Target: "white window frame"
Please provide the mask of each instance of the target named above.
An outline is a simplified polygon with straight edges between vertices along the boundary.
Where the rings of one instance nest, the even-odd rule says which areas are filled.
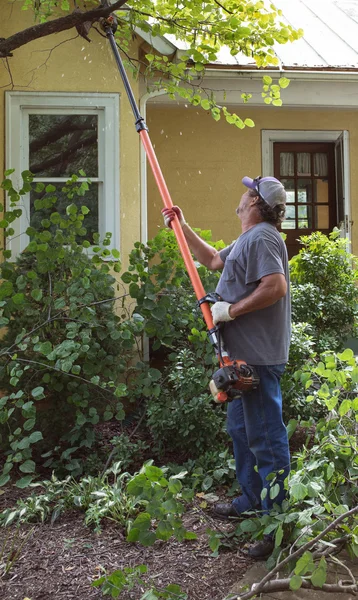
[[[22,186],[21,172],[29,169],[29,144],[28,121],[30,114],[98,114],[98,177],[90,177],[91,181],[98,184],[99,224],[99,232],[102,239],[107,231],[112,233],[110,249],[120,249],[120,188],[119,173],[120,169],[119,150],[119,94],[35,92],[6,92],[6,146],[5,161],[6,169],[16,169],[12,176],[14,188],[18,189]],[[6,241],[7,248],[11,250],[13,258],[24,250],[30,241],[25,232],[29,225],[30,205],[30,195],[26,193],[18,207],[22,209],[22,215],[14,224],[15,234]],[[36,177],[33,181],[52,182],[63,182],[63,178],[54,178]],[[79,178],[80,182],[86,178]]]
[[[344,150],[344,171],[343,175],[344,185],[344,204],[345,216],[344,223],[340,224],[342,235],[351,241],[351,223],[350,178],[350,166],[349,159],[350,155],[349,146],[349,132],[340,130],[262,130],[261,134],[262,148],[262,176],[272,176],[274,169],[274,142],[336,142],[343,136]]]

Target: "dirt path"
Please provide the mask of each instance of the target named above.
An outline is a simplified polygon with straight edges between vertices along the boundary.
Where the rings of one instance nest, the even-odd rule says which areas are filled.
[[[247,556],[244,548],[223,552],[217,557],[212,557],[207,541],[206,528],[214,524],[207,521],[203,512],[194,507],[184,518],[185,526],[199,535],[197,540],[179,543],[175,539],[168,542],[157,541],[153,547],[145,548],[138,544],[131,544],[125,541],[124,533],[114,523],[106,522],[100,535],[83,524],[83,515],[76,512],[67,514],[54,524],[34,525],[33,534],[24,547],[20,556],[5,579],[0,580],[0,596],[1,600],[77,600],[98,600],[104,597],[99,589],[91,587],[91,582],[106,570],[109,574],[117,569],[144,564],[148,567],[147,579],[157,587],[164,587],[170,583],[180,584],[183,591],[187,592],[190,600],[222,600],[235,582],[242,577],[252,562]],[[122,592],[120,600],[138,600],[144,591],[138,587],[130,592]],[[0,549],[9,530],[0,529]],[[221,529],[230,530],[231,526],[219,523]],[[23,525],[21,536],[32,527]]]

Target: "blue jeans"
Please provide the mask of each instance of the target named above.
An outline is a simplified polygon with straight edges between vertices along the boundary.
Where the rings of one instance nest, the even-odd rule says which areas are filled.
[[[241,398],[233,400],[228,406],[227,419],[227,430],[233,441],[234,453],[236,465],[236,476],[243,494],[233,501],[233,506],[238,513],[257,507],[266,512],[270,510],[274,503],[281,504],[286,495],[283,483],[290,470],[290,458],[287,432],[282,417],[282,398],[280,384],[280,378],[284,371],[285,364],[270,366],[254,366],[260,378],[260,383],[257,389],[252,391],[243,393]],[[280,492],[274,499],[270,500],[270,482],[265,478],[272,473],[278,474],[275,482],[280,485]],[[264,487],[268,489],[265,499],[261,501],[261,492]],[[277,473],[282,470],[282,474]]]

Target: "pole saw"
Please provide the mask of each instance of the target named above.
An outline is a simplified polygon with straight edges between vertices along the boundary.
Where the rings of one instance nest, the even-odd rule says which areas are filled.
[[[243,360],[231,360],[221,343],[220,328],[214,326],[210,308],[210,304],[221,300],[220,296],[215,293],[206,294],[201,281],[178,218],[176,215],[171,224],[190,279],[207,327],[209,339],[219,361],[220,367],[213,375],[209,386],[215,402],[222,403],[232,400],[239,396],[241,392],[256,388],[259,383],[259,379],[254,369]],[[148,128],[138,109],[114,36],[117,28],[117,17],[112,13],[109,17],[103,18],[100,22],[102,28],[110,42],[111,48],[134,115],[136,130],[139,134],[143,145],[165,208],[172,209],[173,205],[165,180],[152,145],[148,132]]]

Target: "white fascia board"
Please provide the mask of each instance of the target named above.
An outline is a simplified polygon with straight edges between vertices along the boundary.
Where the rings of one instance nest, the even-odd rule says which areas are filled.
[[[307,80],[291,79],[287,73],[291,81],[290,85],[281,92],[284,108],[292,108],[349,109],[358,108],[357,79],[345,80],[338,83],[334,80]],[[262,73],[257,77],[240,76],[237,72],[234,76],[216,78],[212,76],[208,79],[206,75],[199,85],[212,90],[219,105],[248,107],[257,106],[272,111],[275,107],[265,105],[262,96]],[[166,96],[151,99],[149,103],[158,103],[172,105],[176,104]],[[248,93],[252,96],[248,104],[244,106],[241,93]],[[186,100],[177,97],[177,105],[186,104]]]

